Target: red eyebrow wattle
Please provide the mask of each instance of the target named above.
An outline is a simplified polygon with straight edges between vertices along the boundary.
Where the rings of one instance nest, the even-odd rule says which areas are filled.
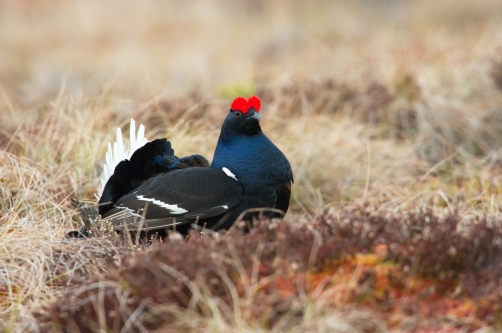
[[[260,99],[256,96],[250,96],[247,101],[248,101],[249,105],[255,109],[258,113],[260,111],[261,103]]]
[[[261,106],[261,102],[259,98],[256,96],[250,96],[246,101],[246,99],[242,97],[238,97],[232,102],[231,106],[231,110],[241,112],[245,114],[252,108],[256,110],[256,112],[259,112]]]

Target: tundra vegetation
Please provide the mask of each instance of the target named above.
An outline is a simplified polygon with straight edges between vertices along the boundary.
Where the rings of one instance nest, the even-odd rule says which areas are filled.
[[[6,1],[0,1],[0,331],[9,332],[398,332],[498,332],[502,330],[502,8],[499,0],[467,1],[395,0],[361,1],[202,0],[198,2],[62,0]],[[179,156],[199,153],[211,159],[222,122],[234,97],[254,94],[262,98],[262,128],[291,161],[295,179],[290,209],[284,221],[264,221],[244,236],[238,226],[226,234],[213,235],[194,233],[188,241],[173,234],[150,245],[115,235],[105,223],[87,240],[65,239],[65,233],[80,227],[81,221],[69,199],[93,201],[108,141],[113,142],[117,126],[127,135],[130,118],[145,125],[147,138],[168,137]]]

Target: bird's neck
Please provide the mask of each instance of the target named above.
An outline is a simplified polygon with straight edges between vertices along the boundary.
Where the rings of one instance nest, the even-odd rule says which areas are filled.
[[[269,139],[261,132],[255,136],[237,135],[231,138],[220,135],[211,166],[211,167],[218,168],[227,167],[234,173],[237,175],[241,174],[244,175],[251,170],[262,167],[263,150],[267,146],[271,143]]]

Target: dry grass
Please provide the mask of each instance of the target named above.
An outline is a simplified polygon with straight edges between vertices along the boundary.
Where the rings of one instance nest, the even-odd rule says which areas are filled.
[[[64,233],[80,226],[68,198],[93,199],[107,142],[113,140],[115,126],[126,130],[131,117],[146,125],[148,138],[167,136],[179,155],[199,153],[211,159],[221,123],[234,95],[256,93],[263,99],[263,130],[283,150],[293,166],[295,181],[289,221],[315,216],[325,209],[341,210],[367,204],[396,214],[424,206],[439,212],[444,208],[456,210],[464,221],[487,215],[498,217],[502,208],[502,92],[501,88],[502,8],[498,0],[468,2],[420,0],[359,2],[325,1],[201,1],[183,4],[167,1],[66,1],[53,0],[23,1],[0,0],[0,329],[13,332],[37,330],[33,315],[75,287],[93,289],[86,281],[99,281],[97,273],[121,271],[118,267],[130,252],[143,252],[109,235],[79,243],[65,240]],[[157,310],[172,313],[177,319],[175,325],[160,330],[253,331],[266,330],[364,332],[404,328],[416,315],[405,314],[392,326],[381,317],[382,312],[349,302],[329,312],[308,293],[301,298],[303,315],[295,322],[298,326],[261,326],[232,309],[216,304],[204,281],[196,281],[193,286],[216,315],[206,316],[167,305]],[[487,321],[477,326],[456,326],[465,331],[495,324]],[[133,325],[135,313],[126,313]]]

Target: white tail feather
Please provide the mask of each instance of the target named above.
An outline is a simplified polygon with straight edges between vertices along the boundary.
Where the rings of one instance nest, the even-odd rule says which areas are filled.
[[[116,137],[117,135],[116,142],[113,143],[113,151],[111,142],[108,143],[108,150],[105,157],[105,163],[103,166],[103,171],[101,176],[100,185],[97,189],[96,193],[94,194],[97,200],[99,200],[102,194],[105,184],[114,172],[116,166],[122,161],[126,159],[130,159],[134,152],[148,142],[148,139],[144,136],[145,128],[141,123],[137,135],[136,134],[136,126],[135,121],[131,118],[130,129],[130,138],[129,149],[126,149],[123,139],[121,129],[117,127]]]

